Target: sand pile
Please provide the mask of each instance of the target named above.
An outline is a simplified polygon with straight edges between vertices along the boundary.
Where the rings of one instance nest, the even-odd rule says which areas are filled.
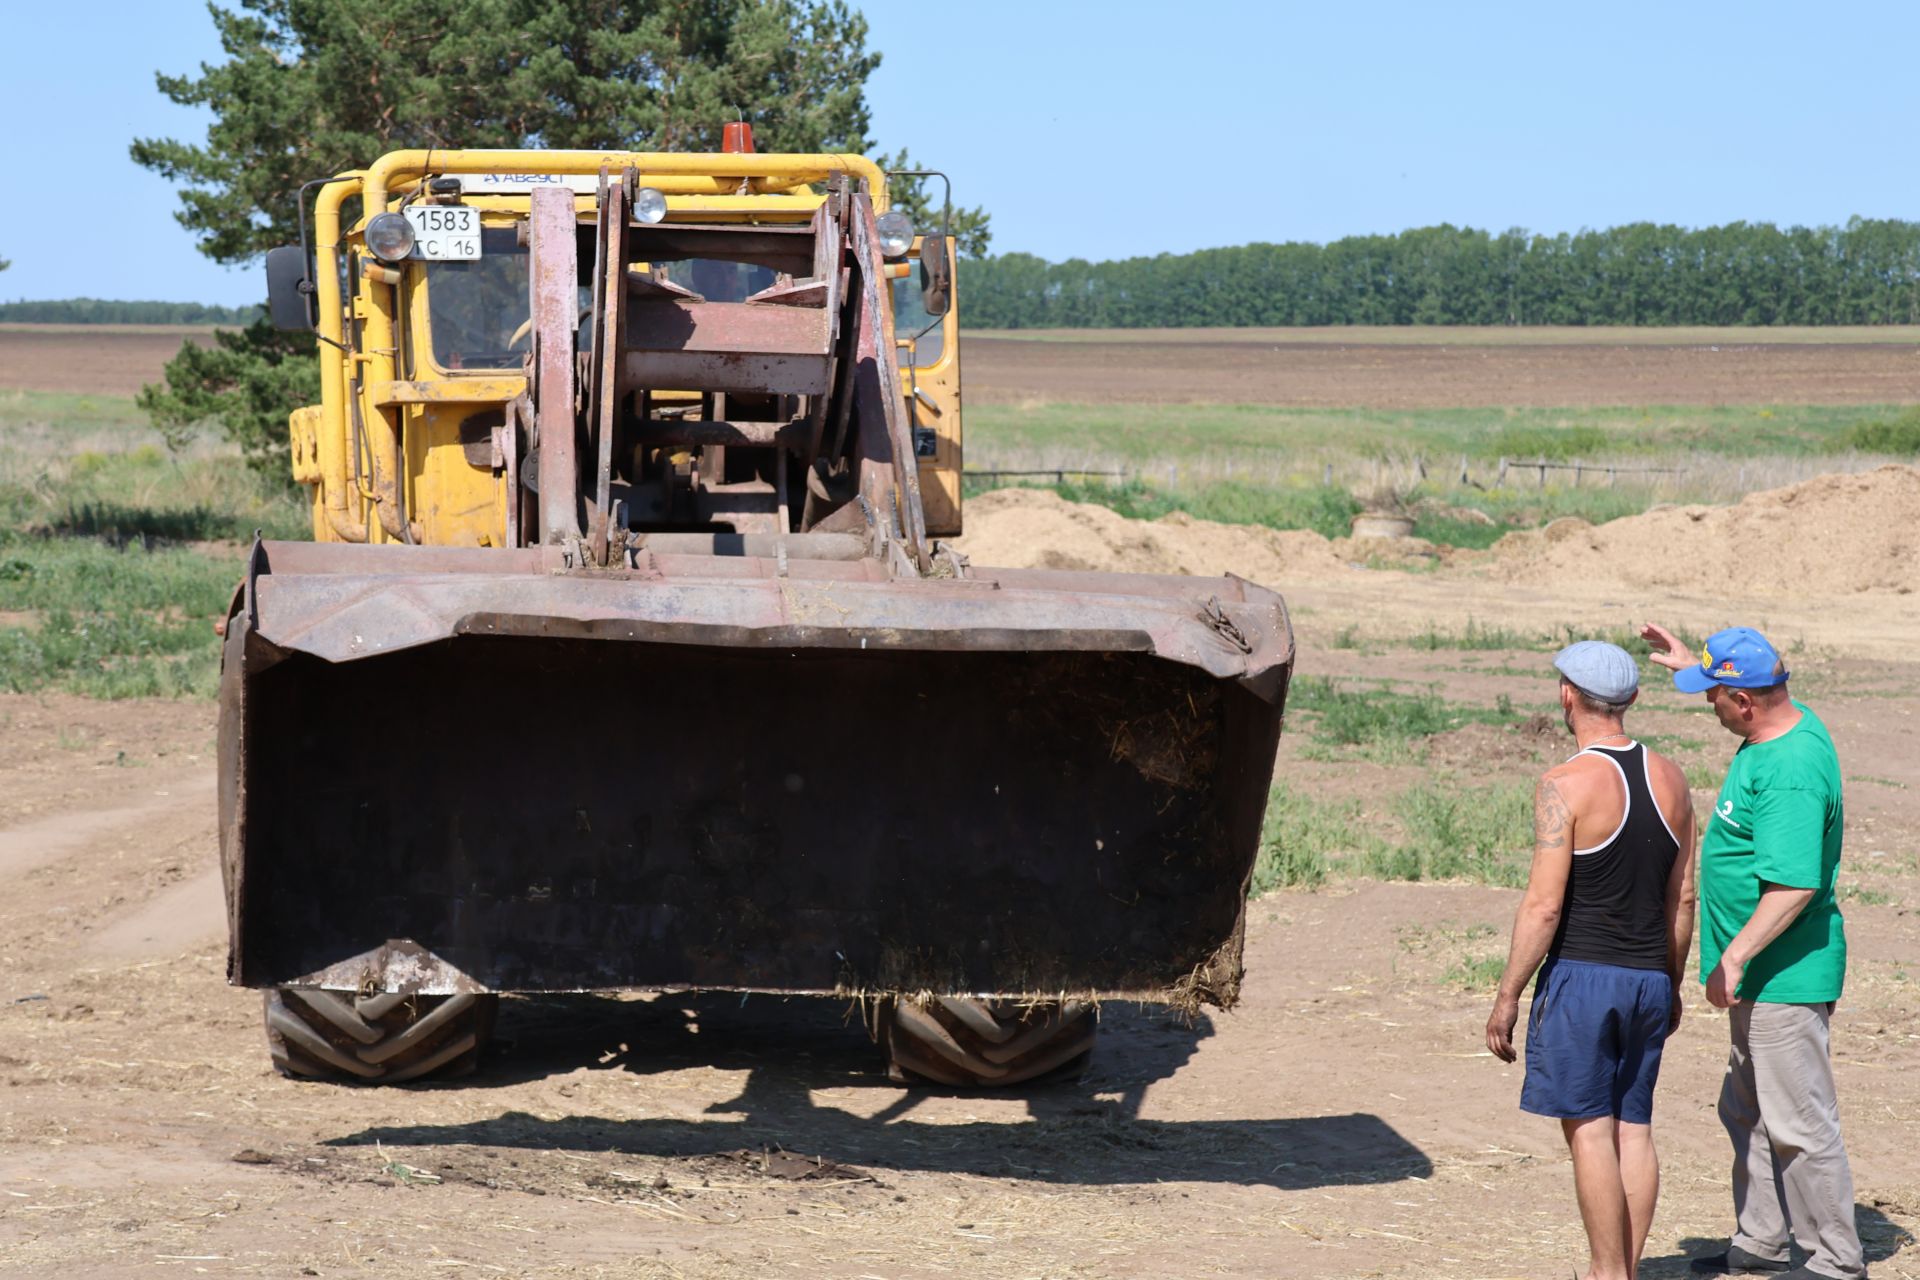
[[[1573,517],[1505,536],[1485,553],[1457,553],[1417,540],[1329,540],[1315,533],[1215,523],[1176,513],[1155,521],[1130,520],[1100,505],[1070,503],[1048,490],[1005,489],[968,500],[962,550],[979,565],[1201,575],[1233,573],[1284,591],[1291,584],[1351,575],[1359,568],[1430,568],[1435,563],[1514,583],[1739,597],[1920,591],[1920,468],[1889,465],[1868,473],[1827,475],[1790,487],[1750,495],[1734,507],[1664,507],[1597,526]]]
[[[1579,519],[1561,519],[1541,529],[1508,534],[1493,546],[1485,563],[1494,577],[1531,584],[1616,583],[1626,587],[1730,596],[1813,594],[1829,596],[1869,591],[1910,592],[1920,587],[1920,468],[1895,465],[1860,474],[1831,474],[1781,489],[1752,494],[1733,507],[1668,507],[1596,526]]]
[[[1133,521],[1099,505],[1071,503],[1049,490],[1004,489],[966,500],[964,536],[957,547],[979,565],[1215,576],[1229,572],[1278,589],[1299,578],[1348,571],[1346,562],[1326,538],[1308,531],[1277,531],[1261,527],[1214,523],[1175,513],[1156,521]]]

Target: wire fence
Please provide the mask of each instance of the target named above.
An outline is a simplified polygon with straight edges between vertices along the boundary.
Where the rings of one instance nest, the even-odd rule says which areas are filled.
[[[1068,475],[1078,478],[1129,479],[1136,473],[1125,470],[1091,470],[1080,468],[1041,468],[1037,469],[965,469],[962,473],[964,479],[995,479],[1009,477],[1033,477],[1050,476],[1056,485],[1064,484]]]
[[[1719,503],[1736,501],[1752,492],[1795,484],[1823,474],[1861,472],[1910,458],[1863,452],[1730,455],[1716,450],[1678,448],[1643,457],[1557,458],[1537,456],[1475,457],[1454,452],[1437,457],[1410,450],[1329,453],[1327,449],[1203,450],[1146,458],[1085,446],[991,446],[974,450],[981,467],[963,472],[966,482],[990,487],[1002,483],[1138,483],[1175,493],[1191,493],[1224,483],[1259,490],[1297,490],[1306,485],[1346,489],[1363,498],[1456,487],[1509,495],[1515,500],[1562,487],[1592,492],[1614,489],[1642,494],[1648,502]]]
[[[1575,488],[1580,486],[1586,474],[1605,475],[1608,486],[1616,483],[1619,475],[1678,475],[1687,469],[1676,467],[1639,467],[1577,460],[1563,461],[1541,459],[1517,460],[1503,456],[1499,460],[1495,486],[1504,488],[1511,468],[1536,472],[1538,488],[1545,488],[1548,470],[1572,471]],[[1464,456],[1460,463],[1460,481],[1464,484],[1471,483],[1468,461]]]

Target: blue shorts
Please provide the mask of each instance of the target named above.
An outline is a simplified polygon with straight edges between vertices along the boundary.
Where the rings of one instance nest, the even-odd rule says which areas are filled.
[[[1671,1016],[1672,984],[1666,972],[1563,959],[1549,959],[1540,971],[1530,1012],[1525,1047],[1525,1077],[1519,1106],[1527,1112],[1562,1119],[1585,1119],[1606,1116],[1637,1124],[1651,1123],[1653,1096]]]

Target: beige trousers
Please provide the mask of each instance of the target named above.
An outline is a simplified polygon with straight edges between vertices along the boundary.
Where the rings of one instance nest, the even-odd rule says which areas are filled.
[[[1760,1258],[1783,1261],[1789,1257],[1789,1238],[1807,1253],[1807,1268],[1838,1280],[1850,1280],[1867,1275],[1855,1223],[1853,1181],[1843,1141],[1829,1051],[1830,1005],[1740,1002],[1730,1008],[1731,1053],[1718,1111],[1734,1147],[1732,1183],[1737,1229],[1731,1243]]]

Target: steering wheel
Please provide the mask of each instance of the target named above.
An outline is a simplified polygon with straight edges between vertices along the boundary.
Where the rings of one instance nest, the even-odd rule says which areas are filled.
[[[506,348],[511,352],[519,348],[524,341],[530,341],[533,320],[530,315],[529,318],[521,323],[510,338]],[[580,323],[584,322],[591,313],[592,307],[588,306],[581,309],[576,319],[576,329]]]

